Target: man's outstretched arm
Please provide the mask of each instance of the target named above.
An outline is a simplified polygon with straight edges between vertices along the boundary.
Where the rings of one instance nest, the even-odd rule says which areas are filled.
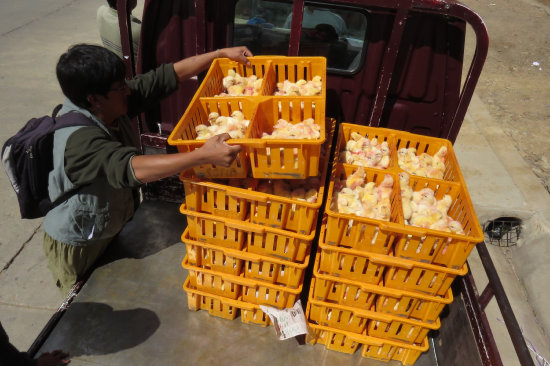
[[[237,155],[241,150],[241,146],[237,145],[231,146],[224,142],[230,138],[229,134],[222,134],[214,136],[207,140],[202,147],[186,153],[149,155],[137,155],[132,158],[131,162],[136,178],[143,183],[147,183],[171,176],[180,172],[202,164],[211,164],[229,167]]]
[[[209,68],[212,61],[216,58],[227,58],[245,64],[249,64],[247,57],[252,57],[253,55],[247,47],[243,46],[239,46],[239,47],[225,48],[210,52],[186,58],[174,63],[174,67],[179,83],[202,72]]]

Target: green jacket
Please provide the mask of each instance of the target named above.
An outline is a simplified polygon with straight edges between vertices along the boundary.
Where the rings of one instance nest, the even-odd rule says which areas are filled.
[[[172,64],[168,64],[137,77],[127,83],[131,90],[128,102],[128,116],[123,116],[108,127],[88,111],[77,106],[67,99],[59,115],[72,111],[78,111],[94,122],[97,126],[80,126],[63,128],[56,131],[54,135],[54,167],[49,176],[49,194],[52,201],[77,188],[77,192],[48,212],[44,220],[45,231],[54,239],[70,245],[87,245],[115,237],[134,213],[134,191],[141,183],[135,176],[130,160],[139,153],[136,137],[131,127],[130,118],[149,106],[154,105],[177,89],[177,80]]]

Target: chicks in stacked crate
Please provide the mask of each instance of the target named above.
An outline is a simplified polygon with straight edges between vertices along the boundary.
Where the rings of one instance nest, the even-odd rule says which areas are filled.
[[[273,127],[273,132],[270,134],[265,132],[261,135],[263,139],[318,139],[320,136],[320,126],[316,124],[313,118],[309,118],[301,122],[293,124],[284,119],[279,119]]]
[[[432,156],[426,153],[421,153],[420,155],[416,155],[417,151],[415,147],[404,148],[400,148],[397,153],[399,167],[409,173],[414,175],[431,178],[443,179],[445,168],[445,159],[447,152],[447,146],[442,146],[437,153]]]
[[[244,115],[241,111],[235,110],[231,116],[221,116],[216,112],[209,113],[208,120],[209,126],[202,124],[197,125],[195,128],[196,134],[197,132],[196,140],[205,140],[215,135],[218,135],[223,133],[227,133],[234,139],[246,137],[244,136],[250,121],[245,119]]]
[[[353,214],[362,217],[370,218],[385,221],[389,221],[391,212],[390,196],[392,192],[393,182],[392,176],[387,174],[378,186],[373,182],[365,182],[366,173],[363,167],[360,167],[343,182],[339,180],[335,182],[333,205],[335,203],[337,207],[331,207],[338,212],[348,214]]]
[[[424,188],[418,191],[414,191],[410,185],[410,176],[406,173],[402,171],[399,175],[403,212],[403,216],[406,224],[418,227],[460,234],[464,234],[462,226],[460,222],[447,215],[449,209],[453,201],[451,196],[447,194],[440,200],[436,199],[434,191],[429,188]]]
[[[303,201],[310,203],[316,203],[318,198],[318,189],[320,185],[320,181],[318,177],[311,177],[304,180],[264,180],[259,183],[257,190],[260,192]]]
[[[320,139],[320,127],[311,117],[301,122],[293,124],[284,119],[279,119],[273,127],[273,130],[271,134],[264,132],[261,138],[264,139]],[[293,151],[295,159],[295,164],[297,164],[298,149],[294,147]],[[267,148],[267,154],[270,155],[270,148]]]
[[[321,95],[322,91],[322,79],[319,75],[312,77],[312,80],[308,81],[301,79],[294,83],[288,80],[285,80],[277,83],[277,89],[273,95],[280,96],[316,96]]]
[[[377,138],[375,137],[370,140],[356,132],[351,132],[349,141],[347,142],[344,150],[340,152],[340,162],[343,163],[356,165],[380,169],[387,169],[390,162],[390,150],[387,141],[379,143]]]
[[[230,69],[227,76],[225,76],[222,80],[224,91],[216,96],[218,97],[235,96],[256,96],[260,94],[263,78],[259,78],[255,75],[251,75],[247,77],[243,77],[238,73],[231,69]]]

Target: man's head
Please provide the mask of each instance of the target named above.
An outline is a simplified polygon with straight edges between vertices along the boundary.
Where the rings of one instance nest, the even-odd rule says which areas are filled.
[[[125,67],[123,61],[114,53],[100,46],[84,44],[78,44],[69,48],[69,50],[60,57],[56,67],[56,74],[63,93],[68,98],[77,106],[90,110],[102,107],[108,108],[107,112],[109,116],[113,114],[118,114],[115,118],[126,113],[127,103],[126,98],[128,90],[124,88]]]

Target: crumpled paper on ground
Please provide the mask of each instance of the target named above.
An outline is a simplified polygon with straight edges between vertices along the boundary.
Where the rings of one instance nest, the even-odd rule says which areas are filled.
[[[292,308],[280,309],[275,308],[263,305],[260,305],[261,310],[270,317],[272,323],[273,323],[276,333],[280,340],[283,340],[308,333],[307,324],[300,300],[298,300]]]

